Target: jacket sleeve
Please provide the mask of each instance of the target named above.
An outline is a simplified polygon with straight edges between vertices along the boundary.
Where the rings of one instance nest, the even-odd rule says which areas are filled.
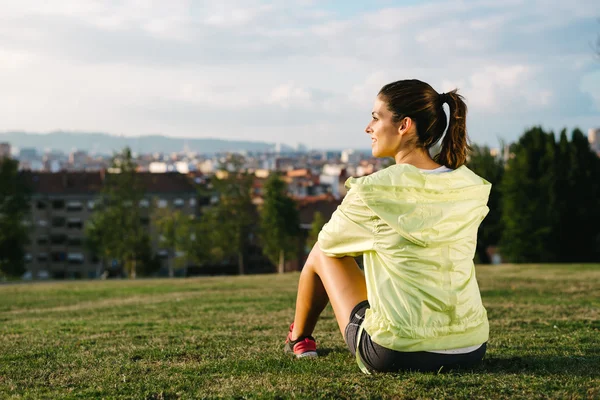
[[[323,227],[318,236],[318,243],[320,248],[327,256],[334,257],[350,256],[355,257],[365,252],[373,249],[375,240],[374,235],[374,213],[366,206],[364,202],[351,188],[347,193],[341,204],[332,215],[330,220]]]

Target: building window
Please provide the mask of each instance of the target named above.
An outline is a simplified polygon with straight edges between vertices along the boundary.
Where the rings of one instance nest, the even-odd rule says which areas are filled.
[[[147,217],[140,217],[140,224],[143,226],[148,226],[150,222],[150,219]]]
[[[50,236],[50,243],[53,245],[62,245],[66,243],[67,241],[67,236],[64,234],[53,234],[51,235]]]
[[[47,207],[47,203],[44,201],[38,200],[36,203],[36,205],[37,209],[42,210],[46,209]]]
[[[48,237],[44,236],[40,236],[39,238],[38,236],[37,243],[39,245],[46,245],[50,242],[49,241]]]
[[[167,200],[163,199],[159,199],[157,202],[157,206],[160,208],[165,208],[169,205],[168,204]]]
[[[81,219],[77,218],[69,218],[66,224],[68,229],[82,229],[83,227],[83,223]]]
[[[143,208],[148,208],[150,204],[149,200],[147,199],[142,199],[141,201],[140,199],[139,206]]]
[[[68,253],[67,256],[67,260],[69,264],[82,264],[84,261],[84,255],[81,253]]]
[[[24,256],[24,261],[25,263],[29,263],[32,262],[33,258],[31,254],[27,253]]]
[[[42,227],[46,227],[48,224],[46,220],[38,220],[38,226]]]
[[[195,198],[191,198],[189,201],[190,208],[191,207],[195,207],[196,205],[196,200]]]
[[[65,226],[66,220],[64,217],[54,217],[53,216],[51,225],[56,228],[63,227]]]
[[[66,207],[67,211],[79,211],[83,210],[83,203],[79,201],[70,201],[66,203]]]
[[[51,261],[56,263],[58,262],[62,262],[66,261],[66,253],[64,252],[52,252],[50,256],[51,260]]]
[[[83,243],[83,242],[82,238],[76,237],[70,237],[69,239],[68,237],[67,244],[70,246],[78,247],[82,245]]]
[[[52,208],[56,210],[59,209],[63,209],[65,206],[65,201],[63,200],[58,199],[52,201]]]
[[[176,208],[181,208],[183,207],[185,203],[183,199],[178,198],[174,200],[173,203]]]
[[[89,210],[93,210],[95,207],[95,201],[91,200],[87,202],[87,206]]]
[[[48,254],[46,253],[38,253],[37,258],[38,261],[41,262],[46,262],[48,259]]]
[[[162,249],[157,252],[157,256],[161,259],[167,259],[169,254],[167,250],[163,249]]]

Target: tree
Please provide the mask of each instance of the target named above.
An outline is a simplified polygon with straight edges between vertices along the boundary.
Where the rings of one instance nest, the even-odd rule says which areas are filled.
[[[111,173],[107,175],[102,192],[101,205],[96,209],[87,232],[89,245],[95,248],[104,259],[114,259],[119,261],[132,279],[136,277],[137,262],[142,257],[140,250],[148,248],[143,244],[147,238],[141,222],[140,200],[144,198],[144,192],[129,148],[125,148],[121,153],[115,155],[112,162]]]
[[[503,159],[492,155],[489,147],[483,146],[473,145],[469,160],[467,165],[471,170],[491,183],[492,187],[488,203],[489,213],[483,221],[478,231],[477,246],[477,254],[480,263],[489,264],[491,261],[487,251],[488,246],[497,246],[500,242],[502,231],[501,195],[500,185],[504,171]]]
[[[138,246],[136,249],[136,273],[147,276],[157,273],[161,267],[161,261],[158,255],[153,252],[152,247],[152,241],[150,236],[148,233],[144,233],[138,242]]]
[[[568,212],[568,205],[573,202],[575,194],[570,192],[570,175],[574,172],[570,170],[573,163],[572,146],[567,137],[567,132],[564,128],[560,134],[556,149],[554,181],[552,191],[554,192],[553,203],[549,205],[554,214],[553,220],[554,222],[553,231],[556,232],[553,245],[557,252],[558,261],[565,259],[566,253],[572,246],[570,243],[573,239],[570,234],[573,230],[572,219]]]
[[[184,263],[186,259],[177,258],[177,254],[181,252],[185,253],[188,248],[187,243],[189,240],[189,231],[190,217],[178,210],[174,211],[167,208],[154,208],[152,214],[153,227],[158,235],[161,247],[166,248],[168,252],[167,263],[168,265],[169,277],[174,277],[174,266],[179,260],[179,264]]]
[[[102,266],[102,270],[106,272],[107,263],[111,256],[112,252],[111,245],[114,239],[114,235],[110,232],[111,224],[117,219],[110,210],[107,210],[102,212],[94,212],[85,227],[84,240],[85,247],[93,254],[99,258]]]
[[[318,239],[318,235],[326,222],[321,213],[318,211],[314,213],[313,219],[307,240],[307,246],[310,250],[317,243]]]
[[[585,136],[579,129],[575,129],[572,134],[568,157],[564,156],[567,163],[563,160],[557,169],[566,173],[565,186],[557,187],[558,193],[562,201],[561,220],[557,228],[562,235],[557,242],[557,249],[560,262],[600,262],[600,209],[597,202],[600,197],[600,159],[590,148],[589,142]]]
[[[580,130],[574,129],[570,143],[564,129],[561,133],[559,141],[555,142],[554,134],[545,132],[539,127],[528,130],[513,148],[515,156],[508,163],[501,185],[502,193],[502,218],[505,228],[502,235],[501,246],[503,253],[514,262],[592,262],[600,260],[600,210],[597,205],[600,194],[600,159],[591,151],[588,141]]]
[[[24,182],[18,170],[18,161],[8,158],[1,158],[0,163],[0,274],[15,277],[21,276],[26,270],[24,258],[25,254],[25,246],[29,238],[29,232],[25,222],[28,218],[30,211],[30,191]]]
[[[218,236],[221,240],[219,244],[223,246],[223,253],[237,256],[238,264],[238,273],[243,275],[245,271],[244,260],[244,256],[248,250],[250,242],[250,236],[257,221],[256,207],[252,202],[251,193],[253,181],[253,177],[249,174],[239,172],[234,174],[229,174],[228,178],[215,182],[216,187],[220,194],[219,202],[215,207],[217,218],[219,225],[216,230]]]
[[[297,249],[297,242],[299,234],[299,213],[297,209],[295,201],[287,195],[285,182],[282,181],[277,174],[273,173],[269,177],[265,183],[264,190],[264,203],[261,212],[261,235],[263,246],[263,251],[268,258],[276,265],[278,265],[278,272],[284,272],[284,263],[286,255],[291,256]]]
[[[514,147],[514,157],[509,160],[501,183],[502,199],[502,219],[504,227],[502,234],[501,243],[502,254],[515,262],[556,262],[556,249],[551,245],[553,238],[553,231],[556,224],[556,212],[548,205],[556,203],[553,181],[555,176],[554,162],[556,145],[553,133],[545,133],[540,126],[527,130]]]
[[[220,164],[221,178],[214,177],[207,185],[198,187],[198,197],[201,203],[212,204],[202,210],[200,217],[189,220],[185,231],[178,235],[183,238],[183,246],[189,260],[200,264],[208,262],[220,263],[235,257],[238,265],[238,274],[244,274],[246,269],[245,262],[258,221],[257,211],[251,197],[253,176],[241,170],[244,162],[242,157],[238,155],[230,155]]]
[[[233,257],[237,258],[238,272],[241,275],[245,273],[245,259],[250,247],[251,237],[254,233],[258,218],[257,211],[251,196],[254,177],[243,169],[245,161],[244,157],[238,154],[229,154],[220,163],[219,170],[222,174],[220,179],[215,178],[211,181],[212,189],[211,197],[215,196],[219,199],[201,218],[197,229],[210,231],[210,250],[208,254],[210,260],[219,261]],[[204,198],[207,193],[200,189],[199,196]],[[204,244],[208,244],[205,239]]]
[[[202,214],[199,219],[190,220],[189,224],[186,227],[188,231],[181,234],[185,237],[184,247],[188,260],[199,264],[222,261],[226,257],[225,250],[219,231],[215,231],[220,224],[220,220],[217,209],[211,208]]]

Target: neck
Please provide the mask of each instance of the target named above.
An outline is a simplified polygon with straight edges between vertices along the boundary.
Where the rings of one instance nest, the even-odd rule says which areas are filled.
[[[435,169],[441,166],[441,165],[437,163],[430,157],[429,153],[426,149],[416,148],[416,147],[409,150],[400,150],[394,157],[396,164],[409,164],[422,169]]]

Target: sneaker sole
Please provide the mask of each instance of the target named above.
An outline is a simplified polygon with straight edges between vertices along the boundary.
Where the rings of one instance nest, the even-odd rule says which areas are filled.
[[[310,351],[299,354],[296,354],[296,357],[299,358],[303,358],[307,357],[314,358],[318,357],[318,355],[316,351]]]

